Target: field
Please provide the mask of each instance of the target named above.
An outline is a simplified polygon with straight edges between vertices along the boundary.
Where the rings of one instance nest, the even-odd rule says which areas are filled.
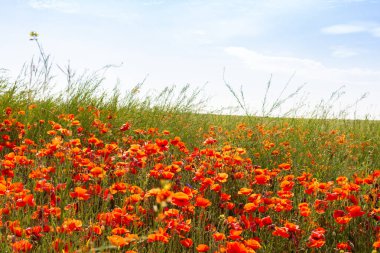
[[[375,252],[380,246],[380,208],[379,204],[380,150],[380,122],[370,120],[302,119],[204,114],[197,113],[197,92],[187,87],[177,93],[170,87],[154,97],[138,97],[138,85],[123,97],[117,90],[111,95],[98,92],[98,81],[93,79],[71,84],[60,96],[46,95],[46,78],[33,86],[10,82],[6,77],[0,80],[0,252],[126,252],[130,253],[191,252],[249,253],[256,252]]]

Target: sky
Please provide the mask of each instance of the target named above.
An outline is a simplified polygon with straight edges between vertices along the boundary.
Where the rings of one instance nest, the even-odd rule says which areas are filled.
[[[274,101],[285,101],[280,107],[271,112],[271,116],[284,115],[291,110],[294,116],[310,116],[315,111],[322,111],[321,105],[331,111],[331,117],[362,118],[380,119],[380,0],[181,0],[76,0],[0,0],[0,70],[8,76],[16,78],[24,64],[39,55],[38,46],[28,38],[31,31],[38,31],[40,44],[54,62],[53,71],[56,75],[56,87],[64,88],[65,84],[58,66],[62,68],[69,64],[78,73],[95,71],[107,65],[114,65],[105,74],[106,80],[103,84],[105,90],[110,90],[117,83],[122,91],[131,89],[146,78],[141,92],[155,93],[167,86],[175,85],[179,87],[189,84],[194,88],[200,87],[208,105],[204,110],[227,113],[243,113],[230,108],[239,105],[227,87],[226,82],[239,94],[242,89],[250,113],[267,116]],[[263,101],[266,96],[266,102],[263,108]],[[270,89],[266,90],[270,81]]]

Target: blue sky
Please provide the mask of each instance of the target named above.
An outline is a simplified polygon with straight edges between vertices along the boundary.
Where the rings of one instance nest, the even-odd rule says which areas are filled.
[[[260,112],[267,82],[272,74],[272,84],[268,99],[273,102],[280,94],[290,77],[295,74],[282,96],[285,97],[300,86],[305,85],[298,96],[288,101],[278,113],[283,113],[297,104],[304,110],[311,111],[322,99],[327,100],[331,93],[343,86],[345,93],[334,105],[335,112],[352,105],[363,94],[368,92],[368,96],[356,106],[351,107],[351,112],[356,108],[359,117],[369,114],[375,118],[380,118],[380,14],[380,1],[370,0],[200,0],[127,0],[123,1],[109,0],[105,1],[89,0],[1,0],[0,17],[1,46],[0,51],[0,68],[8,69],[8,75],[16,76],[24,63],[39,54],[36,45],[27,39],[30,31],[38,31],[44,50],[52,56],[56,64],[63,66],[69,62],[74,69],[80,72],[86,69],[95,70],[109,64],[122,65],[107,71],[105,89],[112,87],[120,78],[120,89],[129,89],[149,75],[143,89],[153,92],[169,85],[181,86],[189,83],[194,87],[203,86],[205,96],[210,97],[209,104],[210,109],[238,105],[223,83],[223,68],[226,79],[234,89],[243,88],[247,102],[253,112]],[[65,86],[58,76],[57,86]]]

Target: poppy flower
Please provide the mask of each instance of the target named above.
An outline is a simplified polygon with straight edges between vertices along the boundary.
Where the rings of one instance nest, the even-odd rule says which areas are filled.
[[[259,175],[255,176],[256,183],[260,185],[268,184],[266,183],[269,181],[270,177],[266,175]]]
[[[245,240],[244,242],[246,246],[254,250],[260,249],[262,247],[259,241],[255,239],[247,239],[249,240]]]
[[[90,172],[93,176],[99,178],[103,178],[106,174],[106,173],[103,168],[99,167],[95,167],[91,169]]]
[[[291,169],[291,165],[287,163],[283,163],[279,165],[278,164],[278,168],[287,171],[285,170],[290,170]]]
[[[74,192],[70,192],[70,196],[73,198],[76,198],[80,200],[87,200],[89,199],[91,195],[87,193],[88,191],[87,189],[80,187],[75,187]]]
[[[110,242],[113,245],[118,247],[122,247],[130,244],[130,243],[135,240],[133,238],[118,236],[120,235],[114,235],[110,236],[107,236],[107,238]]]
[[[265,217],[261,219],[261,223],[265,226],[271,225],[273,222],[270,216],[266,216],[268,217]]]
[[[22,240],[18,241],[12,244],[12,248],[14,251],[15,252],[25,252],[30,251],[33,247],[33,246],[29,241],[25,240]]]
[[[195,206],[201,207],[202,208],[206,208],[210,206],[211,206],[211,201],[208,200],[208,199],[201,197],[197,197],[196,200]]]
[[[130,129],[131,125],[129,122],[127,122],[123,124],[119,129],[119,130],[123,132],[124,131],[126,131]]]
[[[228,176],[228,174],[226,173],[218,173],[216,178],[216,182],[217,181],[221,183],[223,183],[227,182]]]
[[[346,207],[346,208],[349,213],[350,217],[354,218],[355,217],[359,217],[365,214],[365,212],[361,210],[361,207],[359,206],[348,206],[350,207]]]
[[[334,210],[333,216],[336,222],[340,224],[346,224],[353,218],[348,216],[347,216],[343,210]]]
[[[254,203],[248,203],[244,205],[244,211],[247,212],[254,212],[257,208],[258,206]]]
[[[239,240],[243,238],[239,235],[241,235],[243,231],[242,229],[231,229],[230,231],[230,235],[228,237],[229,239],[234,240]]]
[[[347,242],[340,242],[342,243],[338,243],[336,247],[337,249],[342,250],[347,250],[351,251],[352,248],[351,247],[349,243]]]
[[[169,241],[170,236],[166,231],[166,229],[160,228],[154,233],[148,235],[148,242],[154,242],[159,241],[164,243],[168,243]]]
[[[68,218],[63,222],[62,227],[64,230],[65,231],[70,232],[77,231],[81,230],[82,226],[82,221],[74,219]]]
[[[319,227],[319,228],[314,229],[311,234],[308,241],[307,246],[310,248],[321,248],[324,244],[325,246],[325,232],[326,232],[324,228]]]
[[[190,197],[186,194],[182,192],[176,192],[172,197],[172,203],[178,206],[185,206],[189,205]]]
[[[227,253],[248,253],[248,251],[244,244],[239,242],[227,242],[227,247],[226,249]]]
[[[206,252],[210,249],[208,245],[203,244],[199,244],[196,248],[197,251],[200,252]]]
[[[249,188],[241,188],[238,192],[239,195],[247,195],[251,194],[253,190]]]
[[[213,234],[213,237],[215,241],[219,241],[227,239],[226,238],[226,237],[224,233],[217,232]]]
[[[290,234],[288,232],[288,228],[284,227],[275,227],[275,229],[272,233],[273,235],[278,236],[285,238],[289,238],[290,236]]]
[[[300,231],[299,227],[300,226],[290,222],[286,222],[285,225],[286,229],[287,228],[289,232],[298,232]]]
[[[193,242],[191,238],[188,238],[184,239],[180,241],[181,245],[182,245],[187,248],[190,248],[193,244]]]
[[[126,193],[127,189],[127,185],[124,183],[114,183],[110,188],[110,190],[109,188],[111,194],[115,194],[119,192],[124,193]]]

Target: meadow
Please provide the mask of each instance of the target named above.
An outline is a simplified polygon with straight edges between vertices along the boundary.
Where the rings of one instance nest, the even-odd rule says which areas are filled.
[[[380,209],[379,205],[380,149],[380,122],[372,120],[354,120],[319,118],[304,119],[204,114],[198,113],[204,102],[198,99],[199,90],[187,86],[180,90],[170,87],[154,96],[139,96],[139,84],[123,95],[116,88],[112,94],[99,91],[102,79],[95,76],[82,76],[73,80],[69,74],[67,89],[57,95],[49,94],[51,82],[45,65],[45,72],[35,73],[27,79],[12,81],[4,75],[0,79],[0,252],[122,252],[131,253],[190,252],[250,253],[257,252],[375,252],[380,246]]]

